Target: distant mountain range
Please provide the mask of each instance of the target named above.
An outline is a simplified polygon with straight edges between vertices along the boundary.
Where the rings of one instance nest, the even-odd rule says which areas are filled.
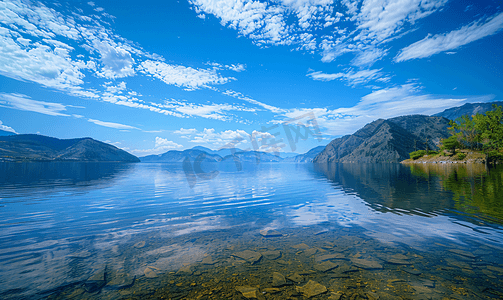
[[[380,119],[366,125],[355,133],[335,139],[326,146],[318,146],[304,154],[288,153],[273,153],[224,148],[215,150],[200,146],[181,151],[172,150],[162,154],[145,156],[140,159],[112,145],[97,141],[91,138],[67,139],[59,139],[40,135],[28,134],[17,134],[0,130],[0,161],[108,161],[131,162],[170,162],[182,163],[188,158],[193,163],[198,157],[206,163],[227,162],[292,162],[297,163],[362,162],[366,163],[387,162],[399,162],[408,158],[411,151],[427,148],[436,149],[442,139],[449,136],[448,127],[449,119],[453,120],[463,115],[472,115],[485,112],[492,109],[492,104],[503,105],[503,101],[488,103],[472,103],[446,110],[433,116],[415,115],[398,117],[385,120]]]
[[[139,162],[138,158],[114,146],[89,138],[67,139],[59,139],[40,135],[30,134],[0,136],[0,161],[96,161],[103,162],[107,161],[114,162]]]
[[[289,152],[284,159],[281,155],[275,155],[274,153],[254,151],[245,151],[238,148],[232,149],[226,148],[218,150],[213,150],[201,146],[197,146],[190,149],[181,151],[175,150],[171,150],[165,153],[157,155],[151,155],[139,158],[143,162],[165,162],[178,163],[182,162],[188,157],[192,162],[201,154],[205,155],[204,162],[214,162],[237,161],[245,163],[250,162],[312,162],[313,158],[325,148],[325,146],[321,146],[313,148],[305,154],[297,154],[294,156]]]

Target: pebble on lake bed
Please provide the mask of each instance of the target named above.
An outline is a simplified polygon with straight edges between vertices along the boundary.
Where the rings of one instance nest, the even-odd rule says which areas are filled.
[[[134,244],[133,246],[136,248],[143,248],[146,244],[146,242],[145,241],[141,241],[139,242]]]

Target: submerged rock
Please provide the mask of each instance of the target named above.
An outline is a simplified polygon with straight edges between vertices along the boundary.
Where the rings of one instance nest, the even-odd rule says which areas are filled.
[[[261,230],[260,233],[262,236],[267,237],[278,237],[283,235],[279,232],[274,230]]]
[[[146,278],[154,278],[158,277],[158,273],[160,273],[160,270],[157,268],[150,266],[146,268],[145,267],[144,274]]]
[[[253,251],[249,250],[244,250],[246,251],[238,252],[231,254],[234,256],[245,260],[251,263],[251,264],[255,264],[256,263],[261,259],[262,256],[263,255],[258,252]]]
[[[97,272],[90,277],[84,284],[84,288],[88,293],[92,293],[97,291],[104,287],[106,283],[106,269],[104,269]]]
[[[324,293],[327,292],[327,288],[325,286],[318,283],[312,280],[308,280],[310,281],[303,286],[302,287],[298,286],[296,287],[296,291],[302,293],[306,298],[310,298]]]
[[[295,249],[304,250],[306,250],[310,248],[307,244],[303,243],[295,245],[291,246]]]
[[[133,246],[136,248],[143,248],[146,244],[146,242],[145,241],[141,241],[139,242],[134,244]]]
[[[250,299],[256,299],[258,295],[258,289],[254,287],[248,286],[236,286],[235,289],[240,292],[245,298]]]
[[[314,268],[319,271],[321,272],[325,272],[333,269],[339,266],[338,265],[338,264],[333,263],[329,261],[322,262],[324,263],[314,265]]]
[[[286,280],[284,276],[281,273],[277,272],[273,272],[272,280],[272,284],[274,287],[278,287],[282,286],[286,284]]]
[[[318,249],[314,248],[309,248],[311,249],[304,250],[303,253],[307,256],[311,256],[317,253],[318,251]]]
[[[318,256],[315,259],[316,262],[322,262],[334,259],[346,259],[346,258],[343,254],[337,253],[335,254],[330,254]]]
[[[262,255],[266,258],[272,260],[279,258],[281,255],[281,251],[277,250],[275,251],[269,251],[261,252]]]
[[[381,269],[384,267],[376,261],[364,260],[366,259],[351,258],[351,262],[356,266],[367,270],[374,269]]]
[[[115,273],[112,278],[108,283],[107,281],[106,287],[110,289],[123,289],[127,288],[132,287],[135,281],[136,277],[126,273]]]
[[[278,288],[265,288],[261,290],[264,290],[262,291],[270,294],[272,294],[278,293],[282,290]]]
[[[205,257],[202,261],[202,264],[207,265],[213,265],[217,263],[217,261],[214,261],[211,256],[209,256]]]
[[[286,277],[287,279],[297,283],[300,283],[304,281],[304,280],[303,276],[302,276],[297,273],[295,273]]]

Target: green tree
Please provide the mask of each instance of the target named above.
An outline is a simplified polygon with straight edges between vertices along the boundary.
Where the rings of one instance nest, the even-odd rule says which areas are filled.
[[[451,150],[453,155],[455,155],[456,154],[455,149],[460,147],[459,146],[458,137],[455,135],[453,135],[448,138],[441,141],[442,145],[442,148],[446,149]]]
[[[475,125],[474,119],[467,115],[463,115],[454,121],[450,121],[450,125],[449,129],[452,134],[456,136],[460,144],[459,146],[467,146],[473,150],[478,143],[480,139],[480,135]]]
[[[478,114],[473,117],[474,124],[476,129],[480,134],[479,138],[483,145],[484,149],[489,150],[498,150],[503,148],[503,117],[502,106],[493,105],[493,110],[485,112],[486,115]]]

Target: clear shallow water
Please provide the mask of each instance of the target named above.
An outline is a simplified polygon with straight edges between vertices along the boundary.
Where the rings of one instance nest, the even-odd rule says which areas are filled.
[[[251,296],[238,290],[243,286],[255,289],[256,297],[269,299],[302,298],[310,296],[302,287],[311,279],[328,289],[314,298],[369,299],[373,297],[404,299],[497,299],[503,296],[503,225],[503,171],[501,167],[487,171],[484,166],[448,166],[432,165],[404,166],[396,164],[341,164],[321,167],[308,164],[245,164],[242,171],[233,170],[232,165],[221,169],[217,176],[188,176],[180,164],[44,163],[4,164],[0,165],[0,299],[68,298],[81,299],[159,298],[224,299]],[[272,271],[296,279],[273,284]]]

